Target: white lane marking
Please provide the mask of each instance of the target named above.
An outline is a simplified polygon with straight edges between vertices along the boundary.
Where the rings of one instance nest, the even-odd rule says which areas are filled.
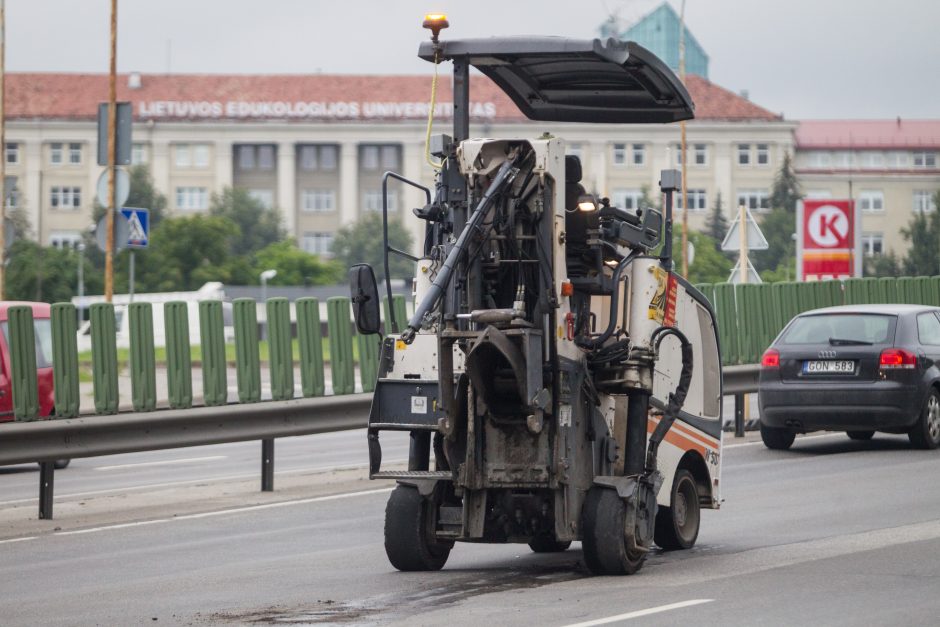
[[[227,459],[227,455],[217,455],[213,456],[209,456],[179,459],[164,460],[147,462],[142,462],[114,465],[93,467],[93,470],[102,471],[106,471],[122,469],[158,466],[180,464]]]
[[[14,543],[19,542],[27,541],[37,539],[36,535],[31,537],[24,537],[2,540],[0,540],[0,544]]]
[[[567,625],[566,627],[590,627],[612,623],[651,615],[692,606],[708,603],[713,601],[713,599],[695,599],[681,602],[650,608],[599,619]]]
[[[190,520],[276,508],[337,500],[382,493],[391,492],[393,488],[381,488],[378,489],[316,497],[234,508],[178,516],[171,518],[165,518],[103,526],[77,530],[53,532],[51,536],[63,536],[84,534],[119,529],[172,522],[184,520]]]
[[[798,436],[794,443],[797,443],[803,441],[822,438],[838,437],[840,436],[845,437],[843,432],[834,432],[832,433],[828,433],[816,435]],[[731,444],[724,444],[722,448],[726,449],[729,448],[743,447],[747,446],[764,445],[760,439],[755,441]]]
[[[56,495],[56,500],[71,498],[80,498],[114,493],[118,493],[199,484],[206,484],[211,482],[253,479],[257,478],[258,474],[242,474],[204,478],[200,479],[111,488],[84,492]],[[368,467],[367,462],[341,465],[329,465],[292,469],[274,472],[276,476],[281,476],[309,472],[335,470],[348,470]],[[37,497],[4,501],[0,501],[0,506],[16,505],[37,502]],[[405,459],[390,460],[385,463],[391,464],[404,463],[409,460]]]

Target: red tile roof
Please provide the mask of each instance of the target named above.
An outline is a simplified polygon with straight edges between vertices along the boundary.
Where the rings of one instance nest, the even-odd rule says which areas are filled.
[[[821,120],[801,121],[796,133],[796,144],[799,149],[889,149],[940,148],[940,120],[904,120],[900,118],[894,120]]]
[[[397,76],[337,75],[159,75],[143,74],[138,89],[128,88],[128,75],[118,76],[117,100],[133,102],[135,119],[280,119],[334,121],[426,118],[431,79],[426,75]],[[95,119],[98,103],[108,100],[108,76],[102,74],[43,73],[8,73],[6,79],[7,119]],[[780,116],[702,78],[690,75],[686,81],[696,107],[696,118],[704,120],[780,120]],[[487,78],[475,74],[471,80],[471,113],[474,118],[496,121],[522,121],[524,117],[506,95]],[[450,76],[442,75],[438,85],[438,115],[449,118],[452,99]]]

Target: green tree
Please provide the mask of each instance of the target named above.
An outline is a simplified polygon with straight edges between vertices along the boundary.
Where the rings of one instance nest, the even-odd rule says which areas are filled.
[[[252,197],[245,189],[228,187],[219,194],[213,194],[210,206],[210,215],[227,218],[239,227],[240,237],[232,241],[231,253],[237,256],[255,253],[270,244],[284,239],[286,235],[282,227],[280,215],[276,209],[266,209],[259,200]]]
[[[128,207],[145,208],[149,210],[149,227],[152,232],[165,216],[167,201],[165,195],[155,188],[153,180],[148,167],[144,165],[137,165],[129,167],[130,191],[124,206]]]
[[[718,191],[714,200],[712,210],[707,220],[705,233],[715,242],[716,249],[720,251],[720,245],[727,233],[729,227],[729,223],[723,211],[723,203],[721,193],[722,192]]]
[[[937,274],[940,263],[940,222],[940,211],[936,210],[929,213],[918,213],[913,215],[907,227],[901,228],[901,236],[911,244],[901,264],[901,268],[904,274],[910,276],[929,276]],[[935,202],[940,201],[940,191],[935,196]]]
[[[254,282],[259,281],[260,272],[269,269],[276,269],[278,274],[269,282],[273,285],[295,286],[300,285],[333,285],[343,281],[345,269],[336,261],[323,260],[317,256],[300,250],[293,241],[285,240],[268,245],[256,254],[254,268]]]
[[[801,189],[792,165],[790,154],[786,153],[780,168],[776,174],[771,190],[770,200],[770,204],[773,209],[782,209],[795,214],[797,203],[802,197]]]
[[[896,277],[901,276],[901,269],[902,261],[892,252],[887,254],[868,257],[864,258],[864,276],[869,277]]]
[[[768,243],[768,249],[764,251],[755,251],[750,256],[751,262],[759,273],[770,270],[777,270],[780,266],[787,267],[795,257],[795,241],[793,237],[796,231],[796,214],[782,207],[775,208],[769,213],[764,215],[760,222],[760,228]]]
[[[31,240],[19,240],[13,244],[10,252],[6,275],[5,295],[8,300],[23,300],[49,302],[69,301],[77,292],[77,273],[80,257],[78,252],[69,248],[43,247]],[[86,276],[88,268],[86,264]]]
[[[356,222],[338,231],[333,241],[333,253],[344,268],[360,263],[369,263],[373,268],[378,281],[384,280],[382,215],[374,211],[363,216]],[[398,220],[391,220],[389,224],[389,243],[392,247],[405,251],[411,250],[412,237]],[[391,278],[411,278],[414,274],[414,264],[409,260],[391,253],[389,260]]]
[[[692,245],[694,250],[689,267],[689,274],[686,278],[692,283],[717,283],[727,281],[733,266],[732,262],[718,250],[716,242],[708,234],[696,231],[689,231],[688,240]],[[673,233],[674,268],[681,268],[684,251],[681,250],[681,235],[678,231]]]

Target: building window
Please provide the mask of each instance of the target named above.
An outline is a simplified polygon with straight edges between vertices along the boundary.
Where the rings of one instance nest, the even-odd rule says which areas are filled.
[[[926,190],[917,190],[913,192],[913,211],[916,213],[920,213],[931,212],[937,209],[934,200],[934,192]]]
[[[686,144],[686,151],[692,155],[691,163],[695,165],[707,165],[707,145],[702,143],[698,143],[694,144]],[[682,148],[681,143],[675,144],[675,153],[676,157],[675,162],[676,166],[681,166],[682,162]]]
[[[379,146],[367,145],[361,147],[360,165],[363,170],[377,170],[379,167]]]
[[[859,201],[860,209],[865,212],[880,212],[884,210],[884,195],[882,190],[862,190],[859,195]]]
[[[885,164],[885,156],[883,152],[866,151],[861,154],[861,168],[871,168],[869,169],[883,168]]]
[[[830,152],[824,151],[814,151],[816,152],[811,152],[809,157],[810,167],[817,168],[830,168],[832,165],[832,156]]]
[[[301,247],[305,252],[325,256],[330,256],[333,242],[333,234],[326,232],[304,232],[302,238]]]
[[[61,249],[67,248],[72,249],[77,249],[81,243],[82,239],[81,233],[76,231],[52,231],[49,236],[49,245]]]
[[[837,168],[842,168],[846,169],[852,167],[852,153],[845,151],[834,152],[832,163]]]
[[[275,151],[273,145],[263,145],[258,146],[257,165],[260,170],[274,170]]]
[[[50,146],[50,163],[53,165],[59,165],[63,163],[63,143],[51,143]]]
[[[626,165],[626,144],[619,143],[615,143],[612,147],[613,152],[612,155],[612,160],[614,165]]]
[[[63,209],[75,209],[81,207],[81,188],[68,186],[51,186],[50,204],[52,208]]]
[[[189,144],[180,144],[175,146],[175,165],[179,168],[189,168],[192,164],[192,158]]]
[[[769,211],[770,207],[769,194],[767,190],[751,189],[740,189],[737,194],[737,201],[739,206],[743,204],[744,206],[753,211]]]
[[[765,143],[757,143],[756,146],[756,161],[757,165],[770,165],[770,160],[769,145]]]
[[[325,145],[320,147],[319,153],[320,169],[324,171],[333,171],[337,169],[338,157],[338,147],[334,145]]]
[[[20,207],[20,191],[16,188],[14,188],[7,197],[6,202],[6,209],[15,209]]]
[[[737,144],[738,162],[739,165],[750,165],[750,144]]]
[[[909,154],[905,152],[895,151],[888,153],[887,162],[889,167],[898,169],[907,168],[909,163]]]
[[[300,156],[300,167],[304,170],[314,171],[318,169],[318,151],[317,146],[311,145],[304,145],[299,148]]]
[[[861,241],[864,257],[877,256],[883,254],[883,235],[880,233],[862,233]]]
[[[631,149],[631,158],[633,166],[643,166],[645,163],[645,144],[637,143],[633,143]]]
[[[924,151],[915,151],[913,154],[913,164],[915,168],[937,168],[937,153]]]
[[[640,206],[643,195],[642,189],[615,189],[612,195],[612,199],[614,206],[620,208],[632,211],[636,211]]]
[[[131,160],[132,165],[140,165],[145,164],[148,162],[146,145],[141,143],[132,143]]]
[[[583,144],[579,143],[571,143],[566,146],[566,154],[578,158],[580,161],[583,157]]]
[[[69,143],[69,163],[73,165],[77,165],[81,164],[82,160],[82,143]]]
[[[308,212],[331,212],[336,210],[336,194],[334,190],[324,189],[304,189],[301,195],[301,202],[302,210]]]
[[[208,189],[204,187],[176,187],[176,205],[178,210],[204,210],[208,208],[208,200],[209,198]]]
[[[266,209],[271,209],[274,205],[274,193],[272,190],[264,189],[250,189],[247,194],[257,201]]]
[[[383,146],[381,149],[382,169],[387,170],[395,170],[399,169],[398,146]]]
[[[19,164],[19,144],[14,142],[10,142],[6,144],[5,155],[6,163],[12,165]]]
[[[706,190],[702,189],[688,189],[687,194],[689,203],[690,211],[691,212],[705,211],[707,207],[706,194]],[[676,207],[681,210],[683,208],[682,199],[683,194],[680,190],[676,194]]]
[[[209,146],[206,144],[197,144],[193,146],[193,165],[197,168],[205,168],[209,166]]]
[[[255,168],[255,155],[254,146],[248,145],[242,145],[238,147],[238,166],[240,170],[250,170]]]
[[[382,211],[382,190],[368,190],[363,193],[363,209],[366,211]],[[389,190],[388,193],[388,211],[391,213],[397,211],[397,192]]]

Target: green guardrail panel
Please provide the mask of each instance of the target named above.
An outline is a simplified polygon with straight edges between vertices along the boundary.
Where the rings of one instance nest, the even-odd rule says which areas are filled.
[[[14,306],[9,308],[7,313],[8,327],[8,342],[10,350],[12,399],[14,419],[20,421],[36,420],[39,416],[39,409],[37,371],[37,347],[32,308],[28,306]]]
[[[152,304],[144,302],[131,303],[128,308],[130,337],[130,349],[129,353],[133,410],[140,412],[153,411],[156,407],[156,376]]]
[[[737,309],[740,325],[738,330],[742,340],[739,356],[742,363],[755,363],[757,352],[763,352],[760,348],[762,337],[762,317],[760,311],[759,285],[747,284],[738,284],[735,289],[736,293]]]
[[[916,304],[917,299],[915,293],[915,286],[914,286],[912,277],[902,277],[897,279],[896,283],[898,296],[901,303]]]
[[[317,298],[306,297],[295,300],[299,351],[301,384],[303,396],[308,398],[323,395],[325,391],[322,338],[319,307]]]
[[[351,314],[350,301],[349,297],[332,297],[327,300],[328,323],[333,391],[334,395],[350,394],[355,391],[352,345]]]
[[[95,411],[99,414],[117,414],[119,403],[118,370],[116,339],[116,321],[113,303],[95,303],[90,308],[92,361],[92,369]]]
[[[75,306],[70,303],[57,303],[51,306],[52,347],[53,357],[54,401],[55,416],[61,418],[72,418],[78,416],[80,411],[80,388],[77,343],[77,316]]]
[[[407,325],[407,317],[405,296],[399,295],[393,295],[392,300],[393,308],[397,329],[394,329],[391,323],[391,318],[388,299],[387,297],[383,298],[383,310],[385,325],[384,331],[386,335],[396,334],[402,332]]]
[[[917,277],[915,280],[918,288],[919,298],[919,304],[928,305],[936,305],[938,299],[936,291],[936,282],[930,277],[924,277]]]
[[[881,293],[885,303],[896,303],[901,302],[898,296],[897,287],[897,279],[893,277],[882,277],[877,280],[881,289]]]
[[[246,403],[257,402],[261,400],[260,351],[259,341],[256,300],[249,298],[241,298],[233,300],[234,325],[235,331],[236,373],[239,402]]]
[[[357,334],[357,341],[359,352],[359,359],[360,379],[363,392],[369,392],[374,391],[378,372],[378,365],[381,342],[381,335],[377,334],[365,335]]]
[[[291,400],[294,396],[292,341],[290,314],[290,305],[287,298],[278,297],[267,300],[266,305],[269,353],[269,364],[271,383],[271,394],[273,400]]]
[[[849,278],[842,281],[845,292],[845,304],[853,305],[870,304],[871,300],[871,288],[866,279],[856,278]]]
[[[203,380],[203,394],[205,405],[210,406],[224,405],[227,401],[227,382],[225,348],[223,307],[222,302],[217,300],[199,302],[200,332]]]
[[[714,289],[715,299],[713,304],[718,321],[719,338],[721,343],[722,355],[725,365],[733,365],[739,363],[739,340],[734,285],[726,283],[722,284],[716,284]]]
[[[189,322],[189,303],[181,301],[171,301],[164,304],[164,318],[166,349],[166,360],[168,395],[168,401],[171,408],[176,409],[191,408],[193,403],[192,380],[191,349]]]

